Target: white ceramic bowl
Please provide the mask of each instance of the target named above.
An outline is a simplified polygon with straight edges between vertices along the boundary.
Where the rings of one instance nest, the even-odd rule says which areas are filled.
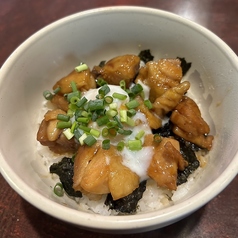
[[[238,109],[237,105],[238,97],[238,62],[237,57],[225,43],[208,30],[190,21],[170,13],[153,9],[136,7],[109,7],[81,12],[62,19],[44,28],[25,41],[21,46],[16,49],[1,68],[0,77],[0,128],[1,133],[0,142],[0,161],[1,173],[16,192],[29,202],[41,210],[55,217],[84,228],[106,232],[128,233],[146,231],[166,226],[179,220],[198,209],[221,192],[237,174],[238,168],[238,157],[237,153],[238,143]],[[210,160],[201,177],[196,183],[186,198],[172,206],[158,211],[137,215],[105,217],[84,212],[60,204],[60,200],[56,200],[52,195],[52,189],[46,179],[40,176],[40,158],[36,150],[36,134],[38,127],[38,117],[43,101],[42,92],[46,89],[50,89],[56,80],[69,73],[74,66],[82,60],[92,66],[104,59],[109,59],[120,54],[133,53],[137,54],[142,49],[150,49],[156,58],[169,57],[185,57],[187,61],[192,62],[192,67],[186,77],[191,82],[192,86],[190,90],[200,107],[204,117],[211,127],[211,132],[215,137],[213,149],[210,153]]]

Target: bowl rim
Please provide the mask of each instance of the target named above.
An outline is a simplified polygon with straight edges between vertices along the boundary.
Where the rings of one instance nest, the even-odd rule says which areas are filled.
[[[0,156],[0,172],[12,188],[22,197],[27,201],[40,210],[58,219],[86,228],[102,230],[126,230],[124,231],[140,229],[158,226],[159,223],[161,228],[162,227],[170,224],[190,214],[204,205],[220,193],[234,178],[237,174],[238,170],[238,154],[236,153],[233,160],[219,177],[216,181],[214,181],[207,187],[196,195],[196,200],[190,198],[178,204],[156,211],[142,214],[119,216],[104,216],[96,214],[85,213],[59,204],[45,197],[29,187],[24,182],[20,177],[16,175],[4,159],[1,151]],[[10,67],[10,66],[27,46],[33,44],[33,42],[47,34],[51,30],[75,20],[97,14],[117,12],[133,12],[151,14],[175,21],[178,21],[185,25],[194,29],[215,42],[214,43],[221,45],[225,54],[229,54],[229,58],[236,62],[238,72],[238,62],[236,54],[230,49],[228,45],[212,32],[204,27],[190,20],[170,12],[149,7],[129,6],[111,6],[109,7],[103,7],[87,10],[70,15],[60,19],[46,26],[28,38],[10,55],[3,65],[0,72],[0,85]],[[214,193],[210,193],[211,189],[213,189]],[[170,220],[172,216],[173,221]]]

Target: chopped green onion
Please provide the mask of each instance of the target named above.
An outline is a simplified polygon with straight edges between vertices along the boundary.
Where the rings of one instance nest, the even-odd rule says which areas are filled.
[[[63,133],[66,137],[68,140],[69,140],[74,137],[74,135],[71,131],[71,128],[67,128],[67,129],[63,131]]]
[[[57,117],[58,120],[68,122],[70,118],[70,116],[68,115],[62,114],[58,114]]]
[[[100,117],[96,119],[96,121],[98,125],[99,126],[106,125],[109,121],[109,119],[107,115]]]
[[[133,109],[139,106],[139,102],[135,99],[133,100],[132,100],[125,104],[128,109]]]
[[[107,104],[111,104],[113,102],[113,98],[110,96],[106,96],[104,99],[105,103]]]
[[[98,138],[100,135],[100,131],[96,129],[92,128],[91,127],[90,134]]]
[[[104,100],[102,99],[97,99],[93,100],[90,100],[88,103],[88,108],[90,111],[101,110],[99,109],[104,109]]]
[[[156,143],[160,143],[162,141],[162,137],[158,134],[154,134],[154,140]]]
[[[81,108],[79,107],[81,107],[88,101],[87,98],[84,97],[82,98],[76,103],[77,107]]]
[[[131,89],[131,92],[136,95],[137,94],[138,94],[143,91],[143,87],[139,84],[135,84]]]
[[[100,86],[102,86],[108,83],[102,78],[98,78],[97,80],[97,84]]]
[[[70,118],[73,117],[74,113],[71,109],[68,109],[67,114]]]
[[[80,124],[78,126],[79,130],[80,129],[87,133],[90,133],[91,128],[88,127]]]
[[[141,140],[129,140],[128,142],[128,146],[129,150],[136,151],[143,149],[142,148],[142,144]]]
[[[135,109],[129,109],[127,112],[127,116],[130,117],[134,116],[137,112]]]
[[[72,125],[70,131],[71,129],[71,133],[75,133],[74,132],[77,126],[77,122],[75,120]]]
[[[108,128],[112,128],[117,127],[117,122],[115,121],[110,121],[106,124]]]
[[[56,185],[55,185],[53,190],[56,195],[60,197],[62,197],[64,195],[64,191],[63,186],[61,183],[56,183]]]
[[[152,109],[153,107],[153,106],[150,100],[148,99],[144,101],[145,106],[149,109]]]
[[[84,141],[87,137],[87,134],[85,133],[78,138],[80,145],[84,145]]]
[[[91,118],[91,113],[86,111],[82,111],[81,114],[81,116],[89,118],[90,116]]]
[[[80,72],[88,69],[88,66],[87,65],[83,63],[83,64],[78,65],[80,66],[75,67],[75,71],[78,72]]]
[[[109,132],[108,131],[108,127],[107,129],[106,127],[102,129],[102,136],[104,137],[108,136]]]
[[[131,135],[132,134],[132,130],[127,130],[120,128],[119,128],[117,132],[122,135]]]
[[[120,121],[123,122],[127,122],[127,111],[125,110],[120,110]]]
[[[70,102],[71,98],[74,97],[80,98],[81,94],[79,91],[75,91],[75,92],[68,93],[67,96],[67,101]]]
[[[77,105],[77,104],[80,99],[78,97],[74,96],[70,98],[70,103],[76,105]]]
[[[78,117],[77,120],[77,122],[86,123],[86,124],[89,123],[90,119],[91,118],[83,117]]]
[[[117,109],[117,103],[111,103],[110,105],[109,103],[109,108],[115,110]]]
[[[125,100],[127,97],[127,95],[119,93],[114,92],[112,95],[114,98],[121,100]]]
[[[116,121],[119,128],[123,128],[123,126],[121,122],[117,116],[116,115],[113,119]]]
[[[54,95],[48,90],[47,90],[43,92],[43,95],[46,100],[51,100],[52,99]]]
[[[124,149],[124,145],[125,145],[123,141],[120,141],[117,145],[117,149],[118,151],[122,151]]]
[[[58,121],[57,124],[57,126],[55,126],[59,129],[71,128],[72,125],[71,121],[66,122],[64,121]]]
[[[76,83],[73,81],[71,81],[70,84],[73,92],[74,92],[78,91]]]
[[[135,122],[132,118],[128,117],[127,118],[126,124],[130,125],[128,126],[134,127],[135,126]]]
[[[110,140],[108,139],[106,139],[102,141],[102,147],[105,151],[106,150],[110,149]]]
[[[135,139],[139,140],[144,136],[145,132],[146,131],[140,130],[142,131],[139,131],[135,137]]]
[[[109,109],[110,110],[106,111],[106,115],[108,115],[110,117],[114,117],[119,113],[115,110]]]
[[[122,89],[125,90],[126,90],[126,84],[125,80],[121,80],[119,84]]]
[[[99,93],[99,94],[104,96],[108,94],[110,91],[110,89],[108,85],[107,84],[103,84],[105,85],[101,86],[101,89],[100,87],[98,91]]]
[[[60,92],[61,89],[62,88],[58,87],[53,91],[54,94],[58,94],[56,93]]]
[[[68,108],[74,112],[79,108],[74,104],[71,104],[71,102],[68,107]]]
[[[76,139],[79,140],[79,139],[82,135],[79,129],[75,129],[73,133],[74,133]],[[85,132],[85,134],[86,134],[86,133]],[[85,138],[86,138],[86,137],[85,136]]]
[[[91,135],[91,134],[87,136],[83,141],[83,142],[89,146],[91,146],[96,143],[97,140]]]

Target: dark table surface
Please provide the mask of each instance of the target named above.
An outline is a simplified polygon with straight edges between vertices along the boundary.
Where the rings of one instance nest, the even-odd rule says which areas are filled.
[[[71,14],[88,9],[93,8],[112,5],[134,5],[150,7],[166,10],[190,19],[206,27],[223,39],[238,55],[238,0],[110,0],[92,0],[88,1],[76,0],[10,0],[0,0],[0,67],[14,49],[31,35],[41,28],[54,21]],[[21,198],[16,192],[15,193],[0,174],[0,238],[9,238],[14,237],[25,238],[55,237],[59,238],[64,237],[88,237],[92,238],[97,237],[105,238],[114,236],[109,234],[101,234],[83,230],[58,220],[40,211]],[[188,217],[174,224],[167,227],[146,233],[126,235],[117,235],[117,237],[135,237],[139,238],[146,237],[210,237],[214,237],[218,238],[222,237],[238,237],[238,175],[230,185],[219,195],[199,210]]]

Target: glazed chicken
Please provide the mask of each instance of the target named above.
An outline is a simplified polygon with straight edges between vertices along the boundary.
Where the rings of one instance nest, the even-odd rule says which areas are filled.
[[[197,105],[191,98],[184,96],[181,102],[180,102],[172,113],[170,120],[172,121],[174,125],[173,130],[174,133],[179,136],[185,139],[186,140],[198,145],[199,146],[208,150],[210,150],[212,146],[213,136],[209,135],[210,129],[208,125],[203,119],[201,115],[201,113]]]
[[[96,78],[99,77],[103,78],[108,84],[119,85],[121,80],[125,80],[127,87],[129,87],[130,83],[134,80],[139,70],[140,63],[140,59],[138,56],[134,55],[124,55],[113,58],[107,62],[106,63],[103,67],[95,66],[92,71],[95,75]]]
[[[102,146],[98,143],[91,147],[85,146],[80,146],[75,159],[74,173],[73,182],[74,182],[73,187],[76,191],[78,191],[95,194],[104,194],[111,193],[114,200],[116,200],[126,196],[134,191],[139,185],[139,177],[133,172],[128,168],[122,164],[122,158],[120,154],[116,148],[112,146],[109,150],[105,150],[100,147]]]
[[[177,86],[180,82],[182,78],[182,72],[181,63],[179,59],[162,59],[158,61],[150,61],[143,67],[139,70],[139,73],[135,81],[137,83],[142,82],[150,87],[150,98],[151,102],[153,102],[159,97],[167,90],[170,88]]]
[[[66,112],[60,109],[57,109],[49,111],[44,115],[44,118],[41,123],[39,129],[37,133],[37,139],[42,145],[47,146],[48,146],[50,150],[56,153],[60,154],[64,153],[69,152],[73,153],[77,151],[78,145],[74,139],[68,140],[62,132],[63,132],[63,130],[57,128],[57,121],[58,123],[57,116],[59,114],[66,114]]]

